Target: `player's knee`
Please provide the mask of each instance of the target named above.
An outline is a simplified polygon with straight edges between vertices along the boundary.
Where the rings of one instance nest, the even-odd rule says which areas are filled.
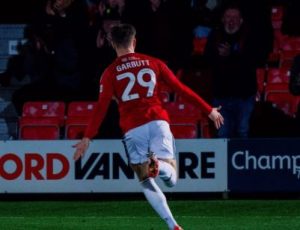
[[[175,175],[171,175],[170,177],[166,178],[162,178],[162,179],[164,183],[167,187],[174,187],[177,183],[177,176]]]
[[[138,178],[140,182],[147,180],[149,177],[148,173],[138,172],[140,173],[136,173]]]
[[[145,163],[143,164],[131,164],[131,167],[136,174],[140,182],[145,180],[149,177],[148,174],[147,167]]]

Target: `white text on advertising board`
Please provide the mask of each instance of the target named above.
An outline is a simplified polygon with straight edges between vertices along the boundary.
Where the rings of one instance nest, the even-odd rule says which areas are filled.
[[[244,150],[246,151],[236,151],[233,155],[231,161],[233,167],[237,170],[288,170],[290,171],[300,179],[300,155],[286,155],[282,154],[278,155],[251,155],[248,150]]]

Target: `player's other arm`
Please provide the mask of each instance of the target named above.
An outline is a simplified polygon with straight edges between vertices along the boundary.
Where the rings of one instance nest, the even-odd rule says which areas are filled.
[[[89,146],[90,141],[98,132],[98,130],[101,124],[104,119],[110,103],[112,98],[113,93],[111,84],[109,81],[108,77],[103,76],[101,79],[100,84],[99,96],[98,101],[96,105],[96,107],[89,121],[83,137],[79,142],[74,145],[75,151],[73,156],[74,160],[77,160],[84,155]]]
[[[196,106],[200,107],[201,110],[207,114],[209,118],[213,121],[216,128],[219,129],[224,122],[224,118],[222,116],[219,111],[222,107],[213,108],[202,98],[188,87],[179,81],[174,74],[165,64],[161,63],[161,74],[164,81],[176,92],[183,97],[189,102],[195,105]]]
[[[84,136],[80,141],[73,146],[76,149],[74,155],[74,160],[77,160],[84,155],[89,146],[89,144],[92,138],[96,135],[101,124],[104,118],[108,108],[111,99],[106,98],[98,101],[94,112],[88,123]]]

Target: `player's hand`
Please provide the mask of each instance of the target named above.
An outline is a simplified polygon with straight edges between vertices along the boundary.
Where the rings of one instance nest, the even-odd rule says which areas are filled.
[[[214,123],[215,126],[218,130],[224,123],[224,119],[222,115],[220,113],[221,106],[220,106],[216,108],[213,108],[211,112],[208,116]]]
[[[84,155],[89,146],[90,140],[89,138],[83,138],[83,139],[74,145],[72,147],[76,148],[73,158],[76,161],[77,160]]]

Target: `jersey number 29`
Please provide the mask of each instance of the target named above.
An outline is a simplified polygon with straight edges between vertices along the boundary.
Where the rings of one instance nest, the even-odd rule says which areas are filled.
[[[141,96],[137,93],[133,93],[132,90],[135,84],[138,84],[143,87],[148,88],[148,90],[146,96],[148,97],[152,97],[154,92],[154,90],[156,83],[156,78],[155,74],[153,70],[149,68],[142,68],[137,74],[137,76],[130,72],[126,72],[117,76],[117,80],[122,80],[128,78],[129,80],[127,86],[126,86],[122,95],[122,101],[127,101],[137,99]],[[147,73],[150,77],[150,81],[145,81],[144,77]]]

